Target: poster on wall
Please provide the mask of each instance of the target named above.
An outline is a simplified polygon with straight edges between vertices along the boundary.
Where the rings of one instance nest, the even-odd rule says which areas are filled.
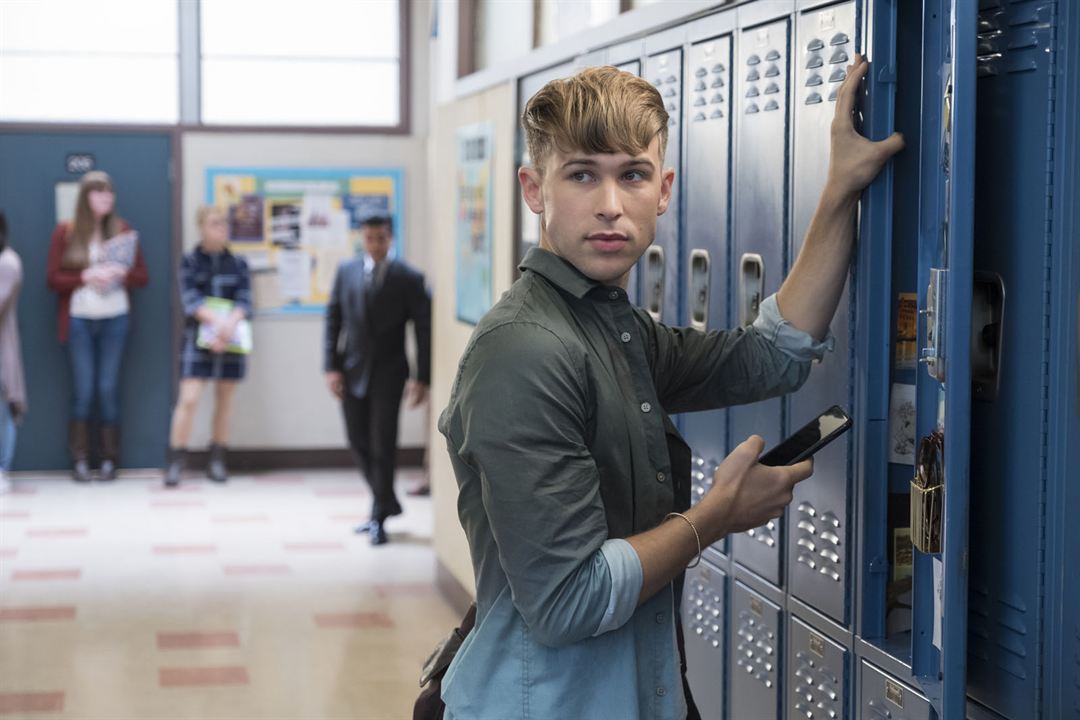
[[[481,123],[461,128],[457,132],[458,152],[456,258],[456,315],[459,320],[475,325],[492,305],[492,214],[493,129],[491,123]]]
[[[206,203],[224,208],[228,221],[231,250],[246,259],[253,274],[254,301],[257,312],[323,313],[338,265],[362,251],[361,225],[369,216],[384,215],[392,217],[396,233],[391,254],[398,257],[402,253],[403,223],[403,173],[402,169],[346,168],[340,169],[268,168],[208,168],[206,178]]]

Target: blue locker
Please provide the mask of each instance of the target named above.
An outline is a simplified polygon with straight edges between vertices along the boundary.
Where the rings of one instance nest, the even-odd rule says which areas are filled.
[[[606,63],[612,64],[620,70],[639,76],[641,75],[641,58],[643,54],[644,46],[641,40],[621,44],[608,49],[606,55]],[[638,278],[641,263],[639,262],[630,270],[627,287],[627,294],[631,303],[639,305],[638,292]]]
[[[926,697],[864,660],[860,670],[860,691],[859,720],[932,720],[931,706]]]
[[[728,269],[730,222],[730,179],[732,31],[734,27],[735,13],[713,15],[691,25],[689,31],[693,43],[688,51],[686,105],[688,151],[683,178],[679,182],[685,186],[685,239],[681,260],[685,275],[685,310],[681,324],[705,331],[729,328],[728,295]],[[693,451],[692,486],[695,503],[711,486],[714,470],[727,454],[727,413],[724,409],[683,415],[683,435]],[[709,549],[708,553],[726,552],[725,538]],[[700,36],[706,39],[694,42]]]
[[[687,571],[683,593],[682,612],[687,668],[687,678],[694,700],[703,720],[723,720],[725,706],[725,661],[728,620],[726,614],[727,577],[724,571],[704,561],[698,566]]]
[[[840,720],[847,717],[849,651],[829,639],[796,617],[792,616],[788,633],[787,670],[787,707],[789,719],[804,718],[808,720]]]
[[[855,50],[855,2],[846,2],[802,13],[797,20],[795,45],[793,105],[794,113],[792,186],[793,208],[790,258],[795,259],[800,251],[828,173],[830,127],[835,109],[836,95]],[[788,520],[788,577],[792,594],[840,622],[847,622],[850,534],[848,513],[852,440],[850,432],[814,456],[814,477],[796,486]],[[853,311],[847,290],[841,298],[830,329],[835,339],[834,351],[814,366],[803,389],[789,397],[789,428],[798,428],[834,404],[852,408],[852,373],[849,313]]]
[[[738,35],[737,62],[734,67],[735,109],[737,114],[734,177],[734,230],[731,274],[733,325],[752,324],[761,301],[779,289],[785,270],[785,248],[787,228],[787,141],[788,135],[789,17],[741,29]],[[739,563],[777,586],[782,584],[781,566],[783,519],[732,537],[732,555]],[[754,433],[762,436],[769,448],[782,438],[782,400],[775,399],[729,409],[730,443],[738,444]],[[740,11],[740,24],[747,18],[756,20],[754,4]],[[778,6],[761,4],[765,9]]]
[[[737,580],[733,588],[731,615],[731,658],[730,709],[732,718],[752,718],[763,720],[780,717],[780,701],[781,615],[780,608]]]
[[[650,53],[645,62],[644,77],[655,85],[663,98],[669,116],[667,144],[664,167],[674,167],[676,180],[668,210],[658,218],[655,239],[639,262],[639,303],[656,320],[673,326],[679,323],[680,271],[679,265],[681,189],[679,179],[682,175],[682,151],[683,41],[686,31],[684,26],[646,38],[646,51]]]

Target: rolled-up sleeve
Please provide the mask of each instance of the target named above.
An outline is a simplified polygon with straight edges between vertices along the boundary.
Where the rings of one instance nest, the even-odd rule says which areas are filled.
[[[593,636],[598,636],[621,627],[630,620],[637,606],[643,582],[643,571],[639,557],[628,541],[621,539],[611,539],[602,544],[601,551],[608,566],[611,582],[611,587],[607,609],[600,624]]]
[[[835,343],[831,330],[823,341],[817,343],[810,334],[796,328],[782,317],[778,304],[776,293],[766,298],[761,304],[758,315],[752,326],[778,349],[800,362],[821,361],[826,352],[833,350]]]
[[[581,361],[575,362],[559,338],[538,323],[511,323],[494,328],[475,340],[461,365],[456,395],[461,399],[446,419],[444,432],[457,450],[455,460],[468,466],[472,475],[479,478],[484,511],[496,546],[499,562],[507,578],[513,602],[536,641],[556,648],[587,638],[627,616],[624,597],[638,580],[624,548],[608,541],[607,523],[599,490],[599,472],[586,442],[589,394]]]

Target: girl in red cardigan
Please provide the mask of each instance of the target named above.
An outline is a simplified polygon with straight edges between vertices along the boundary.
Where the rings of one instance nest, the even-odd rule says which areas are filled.
[[[47,261],[47,280],[49,287],[58,293],[58,338],[67,343],[73,377],[73,396],[69,434],[69,448],[76,482],[87,482],[91,479],[89,461],[89,424],[95,397],[98,401],[100,480],[115,480],[119,453],[119,377],[124,345],[128,331],[129,289],[147,285],[148,275],[136,234],[115,212],[115,195],[111,180],[105,172],[93,171],[81,177],[74,222],[59,224],[53,233]]]

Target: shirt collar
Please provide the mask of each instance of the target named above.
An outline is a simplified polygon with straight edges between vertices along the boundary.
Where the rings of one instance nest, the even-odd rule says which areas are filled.
[[[534,246],[526,254],[519,267],[520,271],[530,270],[544,277],[555,286],[579,299],[583,298],[593,289],[605,286],[583,274],[568,261],[546,250]]]

